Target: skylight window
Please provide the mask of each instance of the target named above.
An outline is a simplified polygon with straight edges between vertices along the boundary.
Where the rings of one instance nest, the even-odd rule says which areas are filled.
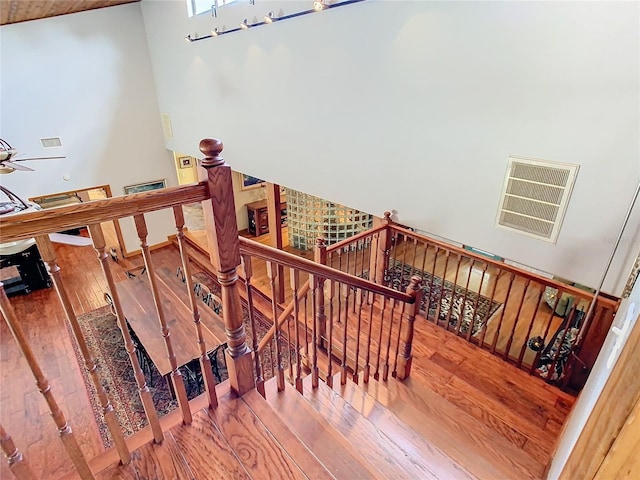
[[[190,17],[211,11],[220,7],[226,5],[236,2],[238,0],[187,0],[188,14]]]

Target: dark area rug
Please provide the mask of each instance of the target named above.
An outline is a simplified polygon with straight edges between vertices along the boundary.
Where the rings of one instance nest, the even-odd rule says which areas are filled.
[[[88,313],[78,316],[78,321],[83,332],[90,352],[97,365],[99,377],[113,407],[119,423],[125,435],[128,436],[138,431],[148,424],[139,395],[128,353],[125,349],[124,341],[116,320],[109,306],[105,306]],[[93,383],[85,367],[84,360],[74,339],[73,343],[77,359],[80,366],[103,442],[107,448],[113,445],[109,432],[103,419],[101,406]],[[154,384],[147,383],[159,416],[165,415],[178,406],[173,399],[168,384],[156,370],[153,374]]]
[[[423,296],[420,308],[429,318],[435,319],[439,300],[440,302],[440,310],[438,316],[438,321],[445,321],[449,320],[448,327],[456,329],[461,318],[460,332],[467,333],[472,324],[472,335],[478,334],[486,325],[502,304],[477,293],[470,291],[465,294],[465,288],[436,276],[432,277],[430,273],[424,272],[404,263],[391,259],[388,273],[389,287],[405,292],[412,275],[419,275],[423,280]]]

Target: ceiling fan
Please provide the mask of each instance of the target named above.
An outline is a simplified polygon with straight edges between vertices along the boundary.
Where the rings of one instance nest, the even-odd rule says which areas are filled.
[[[25,171],[34,171],[33,169],[17,163],[18,162],[34,160],[59,159],[66,158],[63,156],[37,157],[21,158],[15,158],[20,155],[16,149],[3,139],[0,138],[0,174],[6,174],[11,173],[16,170]]]
[[[17,151],[7,142],[0,138],[0,174],[6,174],[11,173],[17,170],[24,171],[34,171],[33,169],[21,165],[15,162],[30,160],[51,159],[58,159],[65,158],[64,156],[42,157],[37,157],[16,159]],[[0,215],[11,215],[42,210],[41,207],[35,203],[26,201],[0,184],[0,190],[1,196],[6,198],[0,198]],[[12,255],[23,251],[36,242],[32,239],[15,241],[14,242],[4,243],[0,243],[0,256]],[[60,233],[54,233],[49,235],[52,241],[77,246],[82,246],[91,245],[91,240],[85,237]]]

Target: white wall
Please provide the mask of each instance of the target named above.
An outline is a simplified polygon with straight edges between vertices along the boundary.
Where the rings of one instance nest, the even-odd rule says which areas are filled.
[[[225,158],[234,169],[379,215],[386,210],[396,210],[398,221],[588,285],[597,286],[640,174],[640,149],[638,2],[467,2],[367,1],[189,44],[184,35],[206,35],[213,26],[233,28],[244,18],[255,21],[271,9],[281,14],[308,8],[311,2],[241,2],[219,9],[217,20],[206,14],[188,20],[184,1],[142,1],[142,8],[161,109],[171,115],[175,137],[167,146],[196,156],[199,139],[216,135],[225,142]],[[509,154],[580,164],[581,168],[560,236],[556,245],[493,227],[499,196]],[[604,290],[619,294],[640,244],[640,212],[635,212]]]
[[[66,155],[66,159],[24,163],[37,170],[33,172],[16,172],[0,177],[1,184],[25,198],[32,196],[110,183],[114,195],[123,195],[123,185],[164,178],[174,186],[176,175],[171,154],[165,149],[154,84],[140,8],[138,3],[122,6],[4,26],[0,28],[1,104],[0,135],[27,156]],[[150,231],[149,244],[164,241],[173,230],[170,214],[155,213],[148,216]],[[139,249],[132,219],[121,220],[127,251]],[[42,149],[39,142],[40,137],[60,136],[64,147],[53,149]],[[69,181],[62,180],[65,173],[71,176]]]

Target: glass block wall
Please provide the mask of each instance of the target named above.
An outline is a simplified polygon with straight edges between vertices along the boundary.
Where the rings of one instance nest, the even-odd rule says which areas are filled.
[[[298,249],[307,250],[312,250],[318,237],[324,238],[328,246],[365,230],[372,228],[373,220],[372,215],[307,194],[286,188],[288,236],[290,245]]]

